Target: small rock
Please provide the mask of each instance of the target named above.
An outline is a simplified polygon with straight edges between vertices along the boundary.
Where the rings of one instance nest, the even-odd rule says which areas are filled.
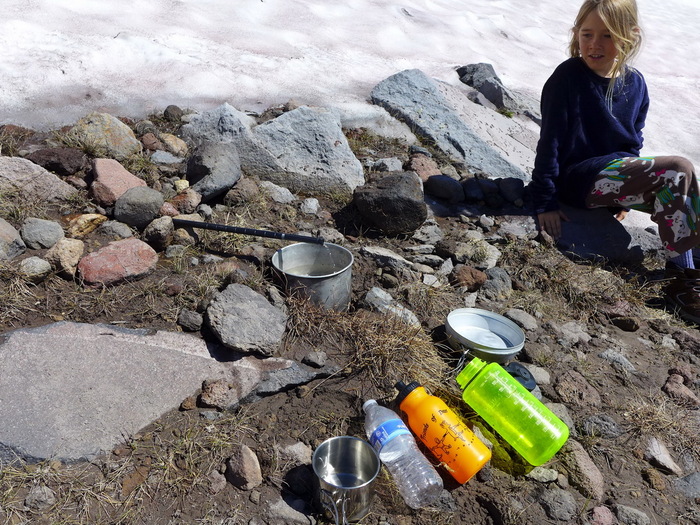
[[[199,398],[200,404],[205,407],[216,408],[222,410],[226,409],[231,403],[232,396],[231,395],[232,386],[226,379],[214,379],[212,380],[205,380],[202,387],[202,392]]]
[[[682,478],[677,479],[674,484],[677,490],[683,493],[687,498],[694,499],[700,498],[700,472],[696,472]]]
[[[644,454],[644,459],[654,466],[663,470],[674,474],[678,476],[682,476],[683,472],[673,459],[665,444],[655,437],[650,437],[647,448]]]
[[[643,478],[648,484],[651,488],[660,491],[665,491],[667,488],[667,484],[663,475],[657,470],[653,468],[644,468],[641,472]]]
[[[105,215],[93,213],[88,214],[81,214],[70,219],[67,226],[68,236],[75,238],[84,237],[98,228],[102,224],[108,221],[108,219]]]
[[[311,351],[302,359],[302,363],[311,366],[315,368],[321,368],[326,365],[327,359],[327,354],[322,351]]]
[[[700,400],[693,391],[684,385],[684,379],[682,376],[675,374],[671,374],[668,378],[662,389],[666,394],[679,404],[695,407],[700,406]]]
[[[222,491],[226,486],[227,481],[225,476],[216,470],[212,470],[208,476],[210,484],[209,489],[210,494],[215,495]]]
[[[190,396],[188,397],[180,403],[180,410],[186,411],[193,410],[197,408],[197,397],[195,396]]]
[[[536,318],[523,310],[519,309],[513,309],[511,308],[506,311],[504,315],[508,318],[514,322],[523,329],[528,331],[532,331],[537,330],[538,326],[539,326]]]
[[[187,309],[182,309],[179,314],[177,319],[178,325],[182,327],[186,331],[195,332],[200,330],[204,322],[204,318],[203,315],[195,311]]]
[[[577,514],[577,504],[572,494],[558,487],[554,487],[549,489],[544,490],[540,496],[540,502],[545,510],[546,514],[553,519],[565,522],[571,521]]]
[[[614,515],[612,511],[607,507],[601,506],[597,506],[592,509],[588,525],[615,525],[616,520]]]
[[[574,370],[567,370],[559,379],[556,384],[555,389],[565,403],[577,406],[585,406],[600,407],[602,403],[600,396],[596,389],[586,381],[586,379],[578,372]]]
[[[26,246],[32,249],[43,249],[50,248],[56,244],[60,239],[64,237],[64,232],[62,227],[57,222],[53,221],[30,217],[25,220],[20,230],[20,234]]]
[[[89,254],[80,260],[78,267],[78,271],[86,283],[91,285],[96,284],[109,285],[118,283],[128,279],[135,279],[150,273],[158,262],[158,255],[149,245],[135,238],[130,238],[118,241],[114,241],[97,251]]]
[[[609,349],[599,354],[599,358],[600,357],[612,363],[617,367],[624,371],[632,373],[636,371],[634,365],[623,355],[621,353],[611,349]]]
[[[539,482],[544,483],[556,481],[558,478],[559,473],[555,469],[551,469],[542,467],[534,467],[526,476]]]
[[[233,455],[226,461],[226,470],[225,475],[228,481],[234,486],[243,490],[250,490],[262,484],[263,479],[259,462],[255,452],[245,445],[239,445],[234,451]]]
[[[78,265],[84,251],[84,245],[83,241],[76,239],[63,238],[56,243],[45,255],[46,259],[58,273],[65,277],[72,278],[76,274]]]
[[[651,521],[648,515],[637,509],[627,506],[618,504],[615,509],[616,515],[621,525],[650,525]]]
[[[51,272],[52,270],[51,264],[46,260],[36,256],[32,256],[21,261],[19,267],[20,272],[24,278],[31,282],[36,283],[42,282]]]
[[[580,443],[570,438],[565,444],[559,456],[569,475],[569,482],[580,491],[583,496],[599,500],[602,498],[605,492],[605,482],[602,474]]]
[[[584,435],[612,439],[619,437],[623,432],[613,418],[605,414],[599,414],[588,417],[584,421],[582,427],[582,431]]]
[[[34,485],[30,490],[24,501],[25,505],[34,511],[41,512],[45,511],[57,503],[54,491],[45,485]]]

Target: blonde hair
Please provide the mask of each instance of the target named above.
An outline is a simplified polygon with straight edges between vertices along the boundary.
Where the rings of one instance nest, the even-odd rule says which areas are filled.
[[[585,0],[580,9],[574,23],[569,48],[570,57],[579,57],[581,52],[578,40],[578,33],[583,23],[590,13],[595,10],[611,34],[617,53],[616,61],[611,72],[611,77],[606,96],[606,100],[610,108],[612,104],[612,96],[617,82],[624,84],[624,79],[632,59],[639,53],[642,42],[642,32],[639,26],[637,5],[635,0]]]

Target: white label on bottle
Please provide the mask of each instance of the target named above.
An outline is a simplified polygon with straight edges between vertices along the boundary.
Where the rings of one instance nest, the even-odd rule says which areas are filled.
[[[410,432],[401,419],[392,419],[379,426],[371,435],[369,441],[374,448],[379,453],[384,445],[395,437],[406,434],[410,434]]]

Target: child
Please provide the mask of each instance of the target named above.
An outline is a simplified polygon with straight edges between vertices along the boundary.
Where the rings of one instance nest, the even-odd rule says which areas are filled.
[[[693,165],[686,158],[675,156],[639,157],[643,142],[642,133],[649,104],[647,88],[642,74],[630,67],[629,62],[639,51],[642,39],[635,0],[585,0],[575,21],[569,48],[571,58],[559,65],[544,86],[541,99],[542,127],[537,149],[532,185],[535,211],[540,228],[556,239],[561,236],[562,221],[569,220],[559,208],[559,200],[580,208],[612,207],[618,210],[616,216],[621,221],[629,208],[645,211],[658,226],[660,238],[668,260],[666,267],[667,276],[671,279],[666,289],[667,299],[686,320],[700,323],[700,270],[694,270],[692,249],[700,243],[698,224],[700,212],[700,190]]]

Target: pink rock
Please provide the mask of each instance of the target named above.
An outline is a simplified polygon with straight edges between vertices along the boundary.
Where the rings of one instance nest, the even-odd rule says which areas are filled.
[[[174,217],[180,215],[180,211],[170,202],[165,202],[161,207],[159,212],[161,216],[167,216]]]
[[[409,165],[409,169],[417,173],[423,182],[427,182],[428,178],[434,175],[440,175],[441,172],[436,162],[431,158],[422,154],[415,154],[410,158]]]
[[[194,190],[189,188],[172,198],[169,202],[179,210],[183,214],[189,214],[194,213],[198,205],[201,203],[202,197],[199,193]]]
[[[601,472],[580,443],[570,438],[564,446],[559,456],[562,464],[567,472],[570,484],[573,486],[584,496],[598,501],[601,500],[605,492],[605,481]]]
[[[700,398],[697,397],[694,392],[684,385],[684,380],[683,376],[676,374],[670,374],[663,388],[661,389],[678,403],[682,405],[686,405],[692,407],[696,407],[700,406]]]
[[[602,506],[597,506],[592,510],[591,514],[590,525],[615,525],[617,521],[614,515],[610,509],[606,507]]]
[[[130,238],[113,242],[97,251],[84,256],[78,265],[78,271],[85,282],[90,285],[95,284],[109,285],[131,278],[137,278],[147,274],[154,268],[158,260],[158,255],[149,245],[136,238]]]
[[[106,206],[112,206],[120,196],[133,187],[146,186],[146,182],[127,171],[119,162],[113,159],[94,159],[93,166],[94,181],[91,187],[92,194],[99,203]]]

